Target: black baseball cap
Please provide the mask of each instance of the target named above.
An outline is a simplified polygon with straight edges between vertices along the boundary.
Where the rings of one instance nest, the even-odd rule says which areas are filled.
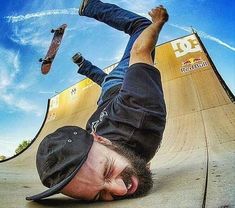
[[[41,193],[32,196],[26,197],[26,200],[31,200],[36,201],[50,196],[58,193],[69,183],[79,170],[86,160],[91,147],[93,143],[93,136],[83,129],[79,127],[75,126],[64,126],[64,127],[57,129],[54,133],[50,134],[44,138],[39,146],[37,153],[36,160],[36,164],[39,176],[42,183],[49,189]]]

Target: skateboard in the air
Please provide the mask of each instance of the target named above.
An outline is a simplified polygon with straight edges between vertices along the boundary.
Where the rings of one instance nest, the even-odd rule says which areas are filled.
[[[63,39],[64,32],[67,26],[67,24],[64,24],[62,25],[56,29],[52,29],[51,32],[52,33],[54,33],[53,39],[52,40],[48,51],[44,59],[42,58],[39,59],[39,62],[42,62],[41,69],[42,74],[47,74],[50,70],[51,66],[56,55],[58,50],[61,43],[62,37]]]

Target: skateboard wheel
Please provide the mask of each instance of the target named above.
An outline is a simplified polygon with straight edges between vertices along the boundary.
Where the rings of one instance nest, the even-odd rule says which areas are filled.
[[[40,57],[39,62],[42,62],[44,60],[41,58]]]
[[[52,28],[51,33],[54,33],[56,31],[53,29]]]

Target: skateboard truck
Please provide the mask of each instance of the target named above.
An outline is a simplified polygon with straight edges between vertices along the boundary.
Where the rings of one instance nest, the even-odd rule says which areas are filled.
[[[49,63],[53,62],[52,61],[50,57],[49,57],[45,59],[41,58],[40,57],[39,62],[43,62],[44,64]]]
[[[58,33],[62,34],[64,30],[63,28],[59,28],[57,29],[53,29],[52,28],[51,33],[56,33],[54,32],[58,31]]]

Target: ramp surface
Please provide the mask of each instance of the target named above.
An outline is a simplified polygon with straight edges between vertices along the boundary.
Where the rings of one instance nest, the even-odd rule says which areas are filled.
[[[167,123],[163,141],[161,147],[151,163],[151,168],[154,174],[154,187],[148,196],[137,199],[95,203],[88,204],[79,202],[60,195],[54,196],[39,203],[25,201],[25,196],[46,190],[41,184],[35,166],[35,158],[38,145],[45,136],[63,125],[76,125],[84,127],[89,117],[96,108],[96,103],[100,90],[97,85],[86,79],[62,92],[50,100],[44,124],[31,146],[21,154],[10,160],[0,163],[0,208],[19,208],[64,207],[68,208],[77,207],[105,207],[109,208],[144,207],[194,207],[235,207],[235,191],[234,187],[235,165],[235,112],[234,97],[219,75],[199,38],[195,33],[156,47],[156,66],[161,71],[167,109]],[[113,66],[106,69],[108,71],[112,70]]]

